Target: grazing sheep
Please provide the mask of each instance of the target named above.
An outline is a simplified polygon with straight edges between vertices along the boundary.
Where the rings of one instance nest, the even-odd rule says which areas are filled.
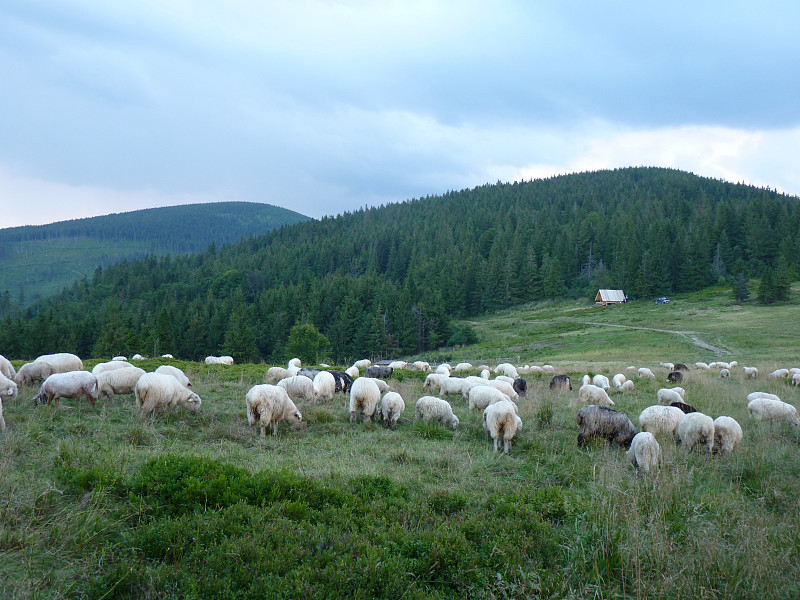
[[[275,366],[269,368],[265,376],[265,382],[269,383],[274,384],[283,379],[293,376],[291,372],[287,369],[280,367]]]
[[[345,370],[345,372],[350,378],[354,380],[360,376],[360,371],[358,367],[352,366]]]
[[[15,382],[21,386],[30,386],[41,382],[54,373],[53,368],[49,363],[43,362],[35,362],[26,363],[21,366],[15,377]]]
[[[660,366],[667,369],[667,370],[671,371],[675,370],[674,368],[674,364],[669,362],[660,362],[659,365]]]
[[[249,426],[260,427],[261,436],[265,438],[267,428],[271,428],[271,435],[277,435],[278,423],[285,421],[291,425],[302,421],[302,415],[284,389],[278,386],[267,384],[260,384],[252,387],[247,393],[245,398]]]
[[[52,373],[64,373],[74,371],[79,371],[83,370],[83,364],[80,358],[74,354],[68,353],[58,353],[54,354],[42,355],[36,358],[34,362],[44,362],[50,364],[53,370]]]
[[[155,373],[167,375],[171,376],[177,380],[183,387],[191,388],[191,383],[189,379],[181,369],[170,365],[160,365],[155,371]]]
[[[450,377],[443,374],[437,373],[431,373],[426,376],[423,386],[423,390],[429,389],[432,391],[437,391],[438,394],[442,396],[446,380]]]
[[[426,423],[433,421],[455,430],[459,424],[459,418],[453,413],[451,405],[446,401],[440,398],[429,396],[423,396],[415,403],[415,418]]]
[[[120,355],[112,357],[111,361],[127,361],[127,357]]]
[[[712,370],[714,368],[719,369],[723,369],[721,368],[729,369],[730,367],[729,363],[716,361],[718,362],[713,362],[708,365]]]
[[[428,362],[424,361],[415,361],[409,365],[409,369],[416,371],[431,372],[431,368]]]
[[[490,371],[487,369],[483,369],[481,372],[480,377],[484,379],[489,380],[490,378]]]
[[[222,365],[233,365],[234,361],[232,357],[228,356],[207,356],[204,361],[204,364],[209,365],[221,364]]]
[[[781,401],[763,397],[758,397],[748,403],[748,412],[753,419],[760,421],[784,421],[796,428],[800,427],[800,419],[796,408],[792,405]]]
[[[0,355],[0,374],[2,374],[10,380],[14,380],[16,376],[16,372],[11,362],[4,356]]]
[[[686,365],[682,363],[677,363],[676,365],[675,363],[673,370],[678,371],[684,371],[688,372],[690,368]]]
[[[612,384],[616,390],[620,390],[625,381],[627,381],[627,377],[623,374],[619,373],[612,377]]]
[[[381,398],[381,392],[375,379],[362,377],[354,380],[350,393],[349,410],[351,423],[355,423],[359,414],[361,415],[361,420],[372,420],[374,416]]]
[[[443,374],[448,376],[449,377],[451,373],[450,365],[448,364],[441,364],[436,367],[436,368],[434,372],[438,374]]]
[[[172,354],[168,353],[164,354],[162,354],[161,357],[164,358],[170,359],[174,359],[174,357]]]
[[[333,375],[326,371],[321,371],[314,377],[313,386],[314,398],[316,402],[329,402],[332,400],[336,390],[336,381]]]
[[[521,427],[522,422],[516,413],[516,407],[512,402],[505,400],[488,405],[483,412],[483,423],[484,429],[492,439],[494,444],[494,452],[498,452],[498,441],[503,438],[504,446],[504,453],[509,455],[511,441]]]
[[[202,403],[198,395],[183,385],[173,375],[155,372],[153,373],[146,373],[139,378],[134,389],[137,406],[142,414],[151,414],[160,409],[168,408],[174,411],[179,406],[195,413],[199,411]]]
[[[544,373],[544,369],[542,367],[538,366],[531,366],[528,370],[529,373],[538,374],[540,374]]]
[[[747,401],[748,403],[757,398],[765,398],[776,401],[780,402],[781,400],[777,395],[765,392],[757,391],[751,393],[747,395]]]
[[[628,448],[637,432],[629,418],[622,412],[596,405],[589,405],[582,408],[577,414],[576,418],[580,431],[578,437],[578,446],[585,446],[587,440],[594,437],[602,437],[612,443]]]
[[[626,380],[622,385],[620,388],[620,391],[634,391],[634,384],[632,380]]]
[[[637,367],[631,365],[625,368],[626,371],[637,371]]]
[[[111,400],[115,399],[115,394],[130,394],[134,393],[136,384],[141,376],[145,374],[144,370],[137,367],[130,366],[126,368],[105,371],[97,375],[98,389],[98,394],[107,397]]]
[[[388,383],[381,379],[375,378],[371,378],[363,377],[359,379],[368,379],[372,381],[377,385],[379,390],[382,394],[390,391],[390,387],[389,387]]]
[[[711,417],[699,412],[693,412],[684,415],[679,424],[677,429],[681,444],[690,452],[697,446],[705,447],[710,454],[712,452],[714,440],[714,423]]]
[[[405,408],[405,404],[401,395],[396,392],[387,392],[381,400],[378,410],[378,415],[382,420],[384,424],[392,429],[395,429],[398,421]]]
[[[1,372],[0,374],[0,399],[11,400],[17,399],[18,391],[18,384]]]
[[[683,402],[671,402],[670,406],[678,408],[685,414],[693,413],[698,411],[694,407]]]
[[[551,365],[547,364],[549,365],[543,365],[542,368],[542,372],[546,374],[555,374],[555,368]]]
[[[396,369],[407,369],[408,365],[409,364],[405,361],[394,361],[389,364],[389,368]]]
[[[661,449],[659,444],[652,433],[644,431],[635,435],[627,452],[626,456],[637,469],[642,472],[647,473],[658,469],[661,462]]]
[[[486,384],[499,390],[508,396],[512,400],[518,400],[519,395],[514,388],[512,384],[508,384],[507,382],[495,380],[488,380]]]
[[[738,365],[738,362],[735,360],[730,362],[728,367],[729,369],[733,369],[734,367]]]
[[[770,379],[785,378],[789,376],[789,370],[784,368],[782,369],[778,369],[774,371],[767,375],[767,378]]]
[[[393,368],[386,366],[374,365],[366,368],[365,372],[365,376],[368,377],[382,379],[386,379],[392,377]]]
[[[572,390],[570,378],[566,375],[555,375],[551,380],[549,385],[550,389],[557,390]]]
[[[464,371],[471,370],[472,368],[472,364],[467,362],[462,362],[460,363],[459,363],[455,366],[454,371]]]
[[[582,377],[582,386],[588,385],[592,385],[592,379],[590,375],[586,374]]]
[[[669,373],[666,379],[667,383],[676,383],[682,380],[683,378],[682,372],[678,371],[674,371]]]
[[[602,389],[607,392],[610,390],[610,384],[608,379],[605,375],[596,374],[591,381],[593,385]]]
[[[483,410],[492,403],[510,399],[508,396],[499,390],[490,386],[477,386],[470,389],[468,396],[469,402],[468,406],[470,411],[476,408]]]
[[[354,362],[353,366],[354,366],[360,369],[365,369],[368,367],[372,366],[372,364],[371,360],[367,359],[362,359],[355,362]]]
[[[90,407],[94,407],[98,394],[98,382],[96,376],[86,371],[73,371],[65,373],[55,373],[49,376],[41,385],[39,394],[33,399],[37,403],[47,402],[48,406],[55,399],[55,406],[58,407],[60,398],[77,398],[81,396],[85,396]]]
[[[143,360],[144,358],[144,356],[140,354],[137,353],[132,356],[132,360]]]
[[[520,397],[527,397],[527,381],[522,378],[516,378],[513,383],[512,386],[514,390],[518,395]]]
[[[508,377],[515,379],[519,377],[516,367],[509,363],[500,363],[494,370],[494,374],[501,373]]]
[[[695,367],[700,370],[710,370],[710,366],[704,362],[695,362]]]
[[[713,453],[723,455],[732,452],[741,442],[743,438],[743,433],[741,427],[735,419],[727,416],[721,416],[714,420],[714,441],[712,449]]]
[[[454,377],[448,377],[442,381],[440,395],[461,395],[465,401],[468,399],[471,386],[470,382],[462,378]]]
[[[6,428],[6,423],[3,416],[2,399],[1,397],[0,400],[0,432],[5,432],[7,427]]]
[[[657,398],[658,404],[663,405],[669,405],[673,402],[683,402],[685,399],[679,392],[674,389],[661,388],[657,392]]]
[[[514,381],[516,381],[512,378],[504,375],[499,375],[495,377],[496,382],[497,381],[503,381],[505,382],[513,385]]]
[[[683,402],[686,398],[686,392],[684,388],[676,386],[675,386],[671,388],[667,388],[679,394]]]
[[[758,375],[758,369],[754,367],[743,367],[743,371],[745,378],[750,379],[757,379]]]
[[[309,402],[315,401],[315,394],[313,381],[307,377],[299,375],[283,378],[277,382],[277,386],[285,390],[290,399],[295,400],[302,399]]]
[[[638,369],[638,377],[643,378],[652,379],[650,380],[655,379],[655,376],[649,368],[643,367]]]
[[[730,378],[730,373],[729,369],[724,368],[720,370],[720,378]]]
[[[334,370],[328,372],[334,377],[335,383],[335,392],[341,392],[348,394],[352,386],[353,380],[347,373]]]
[[[681,420],[685,413],[677,407],[669,406],[655,405],[646,408],[639,414],[639,425],[642,431],[651,433],[655,435],[674,435]]]
[[[605,390],[592,384],[588,384],[580,387],[578,398],[580,404],[589,405],[597,404],[598,406],[609,407],[614,406],[614,403],[609,397]]]
[[[792,375],[792,385],[796,387],[800,385],[800,373]]]
[[[126,368],[132,367],[134,366],[125,361],[112,361],[108,362],[99,363],[94,366],[91,372],[97,376],[105,372]]]

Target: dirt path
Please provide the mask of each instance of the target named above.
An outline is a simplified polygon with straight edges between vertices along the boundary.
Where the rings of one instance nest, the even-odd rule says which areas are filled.
[[[588,325],[602,326],[642,330],[653,331],[657,332],[674,334],[682,336],[688,339],[693,343],[698,346],[711,351],[717,356],[724,354],[731,354],[730,351],[716,347],[705,342],[699,338],[695,332],[670,330],[638,326],[634,326],[597,322],[575,321],[569,320],[573,322],[579,322]]]

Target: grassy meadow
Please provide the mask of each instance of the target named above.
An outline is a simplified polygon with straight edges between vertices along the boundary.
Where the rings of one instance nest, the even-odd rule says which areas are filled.
[[[183,411],[142,418],[131,395],[99,401],[93,410],[84,401],[62,400],[60,408],[32,405],[36,389],[24,388],[16,401],[3,404],[8,430],[0,439],[0,586],[3,598],[721,598],[798,598],[800,588],[800,434],[787,425],[755,423],[747,416],[746,393],[762,389],[798,406],[800,389],[764,377],[775,366],[800,366],[796,327],[799,305],[737,308],[719,294],[678,299],[667,307],[634,303],[601,311],[571,303],[536,305],[474,321],[482,343],[450,352],[447,360],[509,358],[531,364],[549,363],[578,383],[583,373],[615,374],[629,365],[652,367],[657,381],[634,379],[635,391],[610,397],[637,424],[638,412],[652,404],[667,372],[657,362],[709,362],[715,356],[678,334],[594,325],[599,322],[688,332],[732,354],[719,357],[760,368],[759,380],[743,380],[740,366],[727,381],[714,372],[692,371],[683,383],[689,403],[713,417],[725,414],[737,419],[745,432],[743,446],[727,457],[687,452],[670,439],[660,439],[665,465],[655,476],[637,475],[622,450],[600,441],[585,449],[577,449],[576,392],[551,392],[548,376],[528,376],[529,394],[518,403],[525,429],[515,438],[510,455],[494,454],[479,419],[459,396],[449,398],[462,424],[454,431],[413,422],[413,405],[422,394],[423,374],[401,371],[389,382],[406,400],[406,413],[395,431],[374,423],[350,424],[343,394],[326,404],[298,403],[306,428],[290,429],[283,424],[277,437],[260,438],[247,426],[243,397],[251,385],[262,382],[267,365],[209,366],[170,360],[188,373],[204,403],[198,415]],[[164,361],[148,360],[142,366],[150,371]]]

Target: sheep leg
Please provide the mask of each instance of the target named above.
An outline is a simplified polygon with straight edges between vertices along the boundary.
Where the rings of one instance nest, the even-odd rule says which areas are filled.
[[[90,407],[94,407],[95,405],[95,401],[88,391],[84,393],[86,394],[85,395],[88,403]]]
[[[510,450],[510,441],[509,439],[505,439],[504,442],[504,452],[505,454],[509,454]]]
[[[498,451],[498,438],[494,438],[493,440],[494,446],[494,452],[497,453]]]

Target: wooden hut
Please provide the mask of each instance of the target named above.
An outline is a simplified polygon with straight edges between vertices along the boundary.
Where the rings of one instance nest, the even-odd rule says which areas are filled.
[[[596,304],[603,306],[611,304],[616,304],[625,303],[627,299],[623,291],[621,290],[600,289],[597,294],[595,300]]]

